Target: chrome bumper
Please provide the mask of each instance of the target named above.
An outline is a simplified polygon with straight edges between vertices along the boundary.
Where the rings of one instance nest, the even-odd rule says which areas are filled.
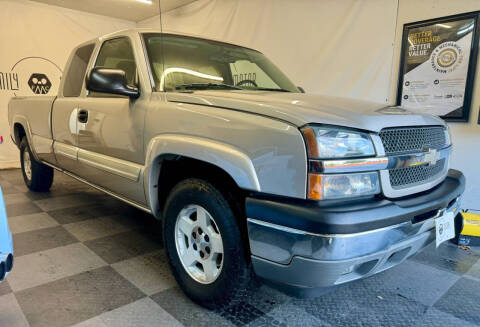
[[[353,234],[330,234],[326,235],[310,233],[269,223],[254,219],[248,219],[248,227],[253,267],[258,276],[283,284],[305,288],[318,288],[334,286],[361,278],[367,277],[392,267],[413,255],[435,240],[435,216],[418,223],[407,222],[384,228]],[[458,200],[446,210],[457,212],[459,204]],[[438,212],[437,216],[442,214],[443,210]]]

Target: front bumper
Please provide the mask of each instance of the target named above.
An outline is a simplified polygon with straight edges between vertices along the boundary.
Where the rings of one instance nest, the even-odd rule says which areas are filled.
[[[254,270],[258,276],[279,283],[302,288],[323,288],[333,286],[372,275],[394,266],[419,251],[435,239],[435,219],[445,211],[458,212],[459,199],[465,188],[465,179],[461,173],[451,169],[445,181],[431,190],[408,198],[394,199],[372,199],[341,204],[337,203],[324,205],[307,201],[280,202],[262,198],[248,198],[246,206],[248,221],[248,230]]]
[[[12,236],[8,224],[6,211],[4,203],[3,196],[1,188],[0,189],[0,282],[5,278],[8,273],[12,270],[13,266],[13,247]]]

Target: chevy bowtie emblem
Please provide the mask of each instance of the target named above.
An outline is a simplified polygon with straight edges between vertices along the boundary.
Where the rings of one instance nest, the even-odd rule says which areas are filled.
[[[439,152],[435,149],[428,148],[428,149],[423,150],[427,152],[424,155],[424,163],[430,166],[435,165],[439,159],[440,155],[440,152]]]

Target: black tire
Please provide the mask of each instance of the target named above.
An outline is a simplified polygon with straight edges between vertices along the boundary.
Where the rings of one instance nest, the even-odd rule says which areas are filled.
[[[246,254],[239,224],[232,207],[218,189],[208,182],[198,179],[192,178],[180,182],[172,190],[166,202],[164,211],[163,228],[164,243],[167,255],[173,274],[182,290],[194,301],[203,306],[210,309],[216,309],[234,303],[247,294],[252,281],[252,269]],[[209,284],[199,283],[190,276],[181,263],[176,247],[175,228],[177,217],[182,209],[191,204],[200,206],[207,210],[214,220],[222,236],[224,254],[222,269],[216,280]]]
[[[52,168],[41,163],[36,161],[33,156],[28,143],[28,142],[25,136],[20,143],[20,158],[22,173],[26,185],[31,191],[38,192],[48,192],[53,182],[54,173]],[[25,169],[25,165],[24,161],[25,153],[28,153],[30,159],[31,167],[31,178],[28,177]]]

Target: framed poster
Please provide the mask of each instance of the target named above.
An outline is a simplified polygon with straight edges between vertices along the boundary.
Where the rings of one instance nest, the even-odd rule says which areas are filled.
[[[479,13],[475,12],[408,24],[404,24],[397,100],[397,104],[414,112],[434,114],[450,121],[468,121],[472,95],[473,82],[475,71],[478,43],[478,19]]]

